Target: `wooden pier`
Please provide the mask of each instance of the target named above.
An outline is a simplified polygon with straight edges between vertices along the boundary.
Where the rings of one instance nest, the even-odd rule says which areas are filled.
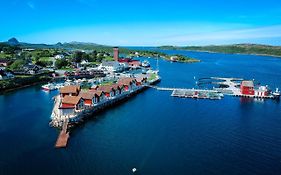
[[[64,148],[68,145],[67,144],[69,137],[69,132],[67,131],[68,127],[68,121],[67,119],[64,123],[61,131],[56,142],[55,148]]]
[[[196,92],[194,91],[199,92],[203,92],[204,94],[204,92],[208,93],[208,92],[212,93],[216,93],[219,91],[214,90],[200,89],[196,89],[192,88],[194,89],[180,88],[173,88],[161,87],[149,85],[146,85],[146,87],[153,88],[160,91],[183,91]]]
[[[280,98],[276,96],[276,97],[272,95],[262,96],[251,95],[239,94],[236,93],[236,94],[231,95],[233,96],[246,98],[250,98],[263,99],[278,99]]]
[[[222,93],[216,91],[210,90],[203,90],[199,91],[195,89],[177,89],[172,92],[171,96],[175,97],[186,98],[204,99],[206,99],[217,100],[222,99],[223,95]]]

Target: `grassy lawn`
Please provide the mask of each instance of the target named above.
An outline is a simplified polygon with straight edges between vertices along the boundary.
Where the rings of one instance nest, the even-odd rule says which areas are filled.
[[[42,57],[38,60],[40,61],[44,61],[42,62],[47,61],[53,61],[51,57]]]
[[[114,58],[109,56],[108,56],[103,59],[106,61],[114,61]]]
[[[0,57],[1,59],[6,58],[12,58],[12,55],[10,54],[0,53]]]
[[[29,78],[34,76],[31,75],[17,75],[14,77],[19,78]]]
[[[115,83],[112,81],[108,81],[106,82],[102,82],[100,85],[99,83],[100,86],[113,85]]]
[[[156,79],[157,75],[155,74],[150,74],[150,77],[147,79],[150,81]]]
[[[101,62],[89,62],[90,65],[96,65],[101,64]]]

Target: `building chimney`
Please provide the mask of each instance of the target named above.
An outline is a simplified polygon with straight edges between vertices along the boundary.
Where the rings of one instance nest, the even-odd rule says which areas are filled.
[[[113,48],[114,52],[114,60],[117,61],[119,60],[119,48],[117,47],[115,47]]]

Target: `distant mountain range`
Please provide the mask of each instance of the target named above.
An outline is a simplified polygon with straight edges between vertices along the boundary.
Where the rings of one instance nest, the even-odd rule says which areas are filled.
[[[112,46],[110,46],[100,45],[95,43],[83,42],[77,42],[75,41],[67,43],[60,43],[60,42],[56,44],[34,44],[30,43],[20,42],[15,38],[12,38],[7,41],[2,43],[4,43],[13,46],[17,46],[21,48],[26,48],[43,49],[51,48],[64,49],[74,49],[87,50],[91,50],[99,48],[108,48]]]
[[[281,46],[260,45],[258,45],[260,44],[235,44],[231,45],[220,45],[200,46],[188,46],[184,47],[170,46],[164,46],[158,47],[162,49],[173,50],[181,50],[196,51],[215,52],[219,53],[236,54],[248,54],[261,55],[265,55],[281,57]]]
[[[166,50],[183,50],[194,51],[215,52],[219,53],[238,54],[248,54],[263,55],[276,56],[281,57],[281,46],[260,45],[258,44],[234,44],[230,45],[221,45],[199,46],[187,46],[183,47],[173,46],[164,46],[158,47],[158,48]],[[67,43],[60,43],[60,42],[56,44],[34,44],[22,42],[19,42],[16,38],[12,38],[7,41],[8,42],[2,42],[4,43],[13,46],[17,46],[21,48],[45,49],[51,48],[55,49],[78,50],[89,50],[106,51],[111,52],[112,50],[112,46],[107,46],[94,43],[84,42],[79,42],[75,41]],[[120,48],[121,52],[129,53],[128,49],[124,48]]]

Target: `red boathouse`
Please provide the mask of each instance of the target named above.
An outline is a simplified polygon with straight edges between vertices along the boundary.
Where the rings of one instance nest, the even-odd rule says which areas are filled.
[[[242,81],[240,87],[241,93],[244,95],[255,95],[254,86],[254,85],[253,81]]]

